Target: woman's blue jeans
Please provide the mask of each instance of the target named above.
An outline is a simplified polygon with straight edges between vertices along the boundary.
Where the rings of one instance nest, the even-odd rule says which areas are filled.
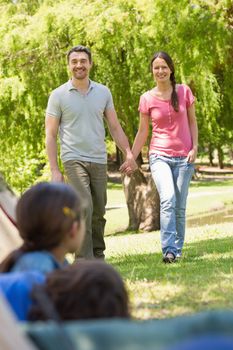
[[[149,157],[151,173],[160,197],[160,227],[162,251],[164,256],[169,252],[173,253],[176,256],[181,256],[185,235],[185,223],[186,203],[190,181],[194,170],[194,163],[187,163],[187,157],[170,157],[152,154]]]

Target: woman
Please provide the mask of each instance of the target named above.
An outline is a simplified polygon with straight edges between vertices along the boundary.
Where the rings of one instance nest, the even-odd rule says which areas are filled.
[[[195,114],[194,97],[189,87],[183,84],[176,84],[174,64],[171,58],[167,53],[162,51],[155,53],[151,61],[151,68],[156,86],[142,95],[139,102],[140,120],[139,129],[134,142],[132,150],[135,159],[137,158],[148,137],[149,125],[150,119],[152,124],[152,134],[149,151],[149,160],[152,176],[157,188],[160,198],[160,220],[161,240],[163,259],[164,263],[170,263],[181,257],[185,234],[185,218],[186,202],[189,184],[194,170],[194,163],[197,154],[198,132]],[[124,170],[128,166],[125,162],[121,169]]]

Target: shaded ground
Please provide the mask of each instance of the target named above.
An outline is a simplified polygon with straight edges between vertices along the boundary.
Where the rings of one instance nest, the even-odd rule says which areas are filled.
[[[222,169],[219,168],[215,166],[213,167],[205,165],[201,166],[200,165],[196,165],[195,177],[196,179],[205,181],[212,180],[210,181],[216,180],[233,179],[233,166],[227,166]],[[108,179],[110,182],[117,183],[121,183],[121,175],[119,171],[119,167],[116,163],[112,162],[111,161],[108,165]],[[149,172],[149,167],[148,163],[142,164],[142,168],[145,172]]]

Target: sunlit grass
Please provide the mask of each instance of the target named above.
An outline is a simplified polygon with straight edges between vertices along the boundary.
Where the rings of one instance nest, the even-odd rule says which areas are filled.
[[[162,261],[159,231],[147,233],[126,231],[128,223],[128,212],[125,202],[124,192],[120,184],[108,186],[108,206],[113,208],[107,210],[106,215],[107,220],[106,229],[106,255],[107,261],[115,266],[123,276],[129,291],[132,308],[132,316],[138,319],[164,318],[192,313],[208,309],[233,308],[233,217],[229,216],[229,222],[223,223],[223,215],[220,211],[220,224],[211,224],[207,217],[205,224],[199,224],[199,219],[206,213],[211,212],[213,213],[233,205],[233,180],[226,181],[195,182],[191,183],[187,207],[187,218],[194,218],[195,227],[187,229],[185,245],[182,260],[172,265],[165,265]],[[112,209],[119,205],[118,209]]]
[[[162,261],[159,232],[131,234],[106,237],[106,253],[107,261],[114,265],[120,272],[126,282],[129,291],[133,316],[138,319],[163,318],[192,313],[203,310],[221,308],[233,308],[233,302],[233,223],[224,223],[226,224],[208,225],[187,230],[186,242],[182,260],[172,265],[165,265]]]

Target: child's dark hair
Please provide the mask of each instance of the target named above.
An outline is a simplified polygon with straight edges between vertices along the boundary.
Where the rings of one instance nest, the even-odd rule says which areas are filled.
[[[59,270],[54,271],[48,275],[45,284],[35,288],[32,292],[32,299],[37,299],[38,293],[38,288],[40,288],[41,294],[47,295],[57,313],[61,320],[96,319],[101,318],[129,318],[129,308],[128,295],[124,284],[121,277],[113,267],[101,261],[81,260],[75,264]],[[39,320],[45,320],[52,318],[48,314],[46,306],[35,304],[29,313],[29,319],[34,321]]]
[[[166,61],[166,62],[172,73],[171,72],[170,78],[172,86],[172,93],[171,97],[172,105],[175,111],[179,112],[179,103],[178,96],[176,90],[175,68],[172,58],[165,52],[163,51],[158,51],[160,52],[156,52],[153,56],[150,63],[151,71],[152,69],[154,60],[157,58],[161,58]]]
[[[21,255],[26,252],[45,250],[50,250],[60,244],[64,238],[66,233],[70,230],[74,221],[80,221],[82,210],[80,200],[74,189],[69,185],[62,183],[50,183],[42,182],[33,186],[22,195],[17,204],[16,211],[16,218],[18,230],[20,235],[23,240],[23,244],[19,249],[15,250],[7,256],[0,265],[0,272],[9,272]]]

